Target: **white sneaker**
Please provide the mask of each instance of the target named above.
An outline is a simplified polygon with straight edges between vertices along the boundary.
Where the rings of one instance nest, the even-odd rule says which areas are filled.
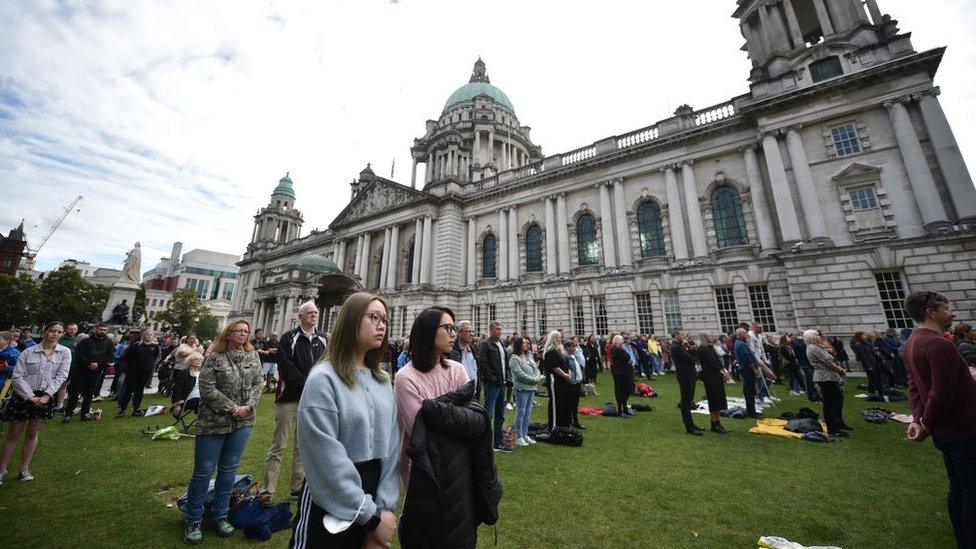
[[[519,446],[528,446],[529,444],[530,443],[525,440],[526,439],[519,437],[516,444]]]
[[[0,486],[2,486],[2,485],[6,479],[7,475],[7,472],[5,471],[1,472],[0,473]]]
[[[507,403],[505,408],[507,409],[505,410],[513,410],[514,408],[512,404],[511,403]]]
[[[23,469],[20,473],[19,477],[18,477],[20,481],[26,482],[35,480],[29,469]]]
[[[528,436],[525,437],[525,440],[530,444],[534,444],[538,442],[534,439]]]

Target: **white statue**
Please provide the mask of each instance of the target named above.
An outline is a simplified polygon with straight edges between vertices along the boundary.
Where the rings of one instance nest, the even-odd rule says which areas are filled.
[[[126,259],[123,265],[121,280],[123,282],[130,282],[138,285],[141,281],[141,247],[139,242],[136,242],[134,248],[127,253]]]

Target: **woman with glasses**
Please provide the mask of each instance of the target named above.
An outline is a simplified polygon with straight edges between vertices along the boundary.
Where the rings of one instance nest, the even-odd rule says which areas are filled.
[[[327,358],[312,368],[304,387],[297,413],[297,439],[305,471],[305,480],[298,507],[291,540],[291,548],[337,548],[388,547],[397,525],[393,512],[398,502],[400,485],[397,476],[399,448],[396,432],[396,410],[389,375],[380,366],[384,349],[388,342],[388,307],[382,299],[370,293],[360,292],[352,295],[343,303],[333,327]]]
[[[394,381],[394,393],[396,398],[401,445],[401,458],[400,469],[404,485],[409,481],[409,459],[406,454],[416,417],[425,399],[432,399],[457,390],[470,380],[463,365],[447,358],[453,350],[457,332],[453,311],[443,307],[431,307],[421,312],[416,318],[411,328],[409,342],[410,360],[397,374]]]
[[[259,356],[249,341],[250,325],[245,319],[230,321],[219,334],[213,346],[213,350],[206,358],[199,375],[200,402],[196,427],[193,471],[189,482],[186,508],[184,542],[191,544],[199,543],[203,538],[200,526],[204,513],[204,505],[213,471],[218,469],[211,502],[214,526],[220,537],[232,536],[235,530],[228,520],[229,500],[239,462],[256,419],[256,407],[264,386]]]

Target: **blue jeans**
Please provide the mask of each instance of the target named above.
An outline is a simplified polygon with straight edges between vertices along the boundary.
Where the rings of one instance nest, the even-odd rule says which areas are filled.
[[[229,500],[239,462],[253,427],[242,427],[228,434],[218,435],[197,435],[195,439],[194,468],[189,482],[185,520],[186,524],[200,524],[204,514],[204,505],[214,469],[217,469],[211,509],[214,520],[228,516]]]
[[[656,375],[664,375],[664,371],[663,358],[661,355],[651,355],[652,367],[652,373]]]
[[[515,389],[516,411],[516,419],[515,426],[519,437],[523,438],[527,436],[530,419],[530,414],[535,390],[529,390]]]
[[[506,394],[506,387],[487,383],[484,385],[485,407],[489,416],[492,420],[493,426],[493,444],[495,448],[503,446],[503,428]]]
[[[949,483],[949,488],[947,500],[949,516],[959,548],[976,548],[976,437],[964,438],[955,438],[933,437],[934,444],[942,452]]]

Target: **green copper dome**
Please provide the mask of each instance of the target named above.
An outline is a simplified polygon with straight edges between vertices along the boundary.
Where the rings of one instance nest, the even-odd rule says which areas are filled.
[[[314,273],[341,273],[339,267],[332,261],[319,254],[312,254],[310,253],[302,256],[290,263],[289,266],[295,268],[305,270]]]
[[[485,95],[492,98],[495,103],[514,114],[514,108],[505,93],[491,84],[487,75],[484,62],[479,58],[475,64],[470,81],[456,90],[448,99],[443,110],[444,113],[457,106],[473,102],[474,98],[480,95]]]
[[[282,195],[290,197],[294,199],[295,195],[293,188],[293,183],[289,176],[290,172],[287,172],[285,176],[279,180],[278,186],[274,189],[273,194]]]

